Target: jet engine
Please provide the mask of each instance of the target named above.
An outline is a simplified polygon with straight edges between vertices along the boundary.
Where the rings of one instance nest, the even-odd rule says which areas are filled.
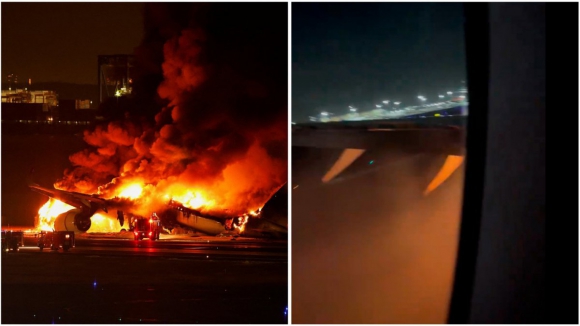
[[[79,209],[72,209],[57,216],[54,223],[54,227],[55,231],[79,231],[84,232],[88,231],[91,225],[91,214],[88,214]]]

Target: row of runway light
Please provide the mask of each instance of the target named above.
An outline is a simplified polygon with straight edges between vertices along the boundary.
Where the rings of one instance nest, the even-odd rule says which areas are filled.
[[[459,100],[465,101],[467,97],[467,88],[460,88],[457,92],[448,91],[444,94],[438,94],[438,98],[443,101],[435,103],[425,103],[429,100],[423,95],[418,95],[417,98],[420,101],[418,106],[410,106],[401,108],[401,101],[384,100],[379,104],[375,104],[375,109],[381,109],[391,113],[400,113],[406,111],[413,111],[436,106],[442,106],[454,99],[454,93]],[[318,117],[314,116],[310,116],[309,119],[311,122],[320,121],[328,121],[331,116],[335,116],[335,119],[340,117],[329,111],[321,111]],[[359,109],[349,104],[349,113],[343,116],[346,118],[349,117],[353,118],[353,115],[359,115]],[[389,106],[392,102],[393,106]]]

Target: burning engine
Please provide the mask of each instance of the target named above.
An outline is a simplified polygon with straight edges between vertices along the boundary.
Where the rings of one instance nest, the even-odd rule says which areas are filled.
[[[57,216],[54,222],[54,231],[79,231],[84,232],[88,231],[91,226],[90,214],[85,214],[82,210],[78,209],[72,209]]]
[[[224,224],[224,226],[225,230],[230,231],[237,230],[235,229],[240,229],[247,221],[247,216],[242,216],[240,217],[233,218],[231,219],[227,219]]]

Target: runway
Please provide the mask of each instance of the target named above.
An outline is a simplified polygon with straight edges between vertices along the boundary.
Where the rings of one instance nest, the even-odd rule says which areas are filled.
[[[10,252],[2,254],[2,323],[91,323],[95,324],[118,323],[178,323],[182,324],[203,323],[266,323],[270,324],[287,323],[287,271],[287,243],[283,241],[221,238],[213,237],[169,237],[159,241],[119,239],[119,235],[85,235],[77,238],[76,247],[67,252],[44,250],[34,247],[34,237],[28,237],[18,253]]]
[[[197,237],[162,235],[159,241],[144,240],[138,241],[133,240],[131,235],[84,234],[77,236],[75,248],[65,253],[61,250],[55,252],[46,247],[42,252],[36,245],[36,238],[29,236],[25,237],[25,246],[20,248],[20,253],[37,253],[48,254],[57,253],[71,255],[133,256],[146,256],[151,257],[155,256],[188,259],[236,260],[241,261],[251,260],[260,261],[287,262],[287,241],[245,238],[219,237]]]

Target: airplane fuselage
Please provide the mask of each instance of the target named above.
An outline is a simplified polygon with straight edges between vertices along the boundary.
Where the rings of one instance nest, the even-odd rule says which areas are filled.
[[[176,222],[183,226],[187,227],[202,233],[210,235],[217,235],[222,233],[226,230],[224,224],[212,219],[181,211],[177,210]]]

